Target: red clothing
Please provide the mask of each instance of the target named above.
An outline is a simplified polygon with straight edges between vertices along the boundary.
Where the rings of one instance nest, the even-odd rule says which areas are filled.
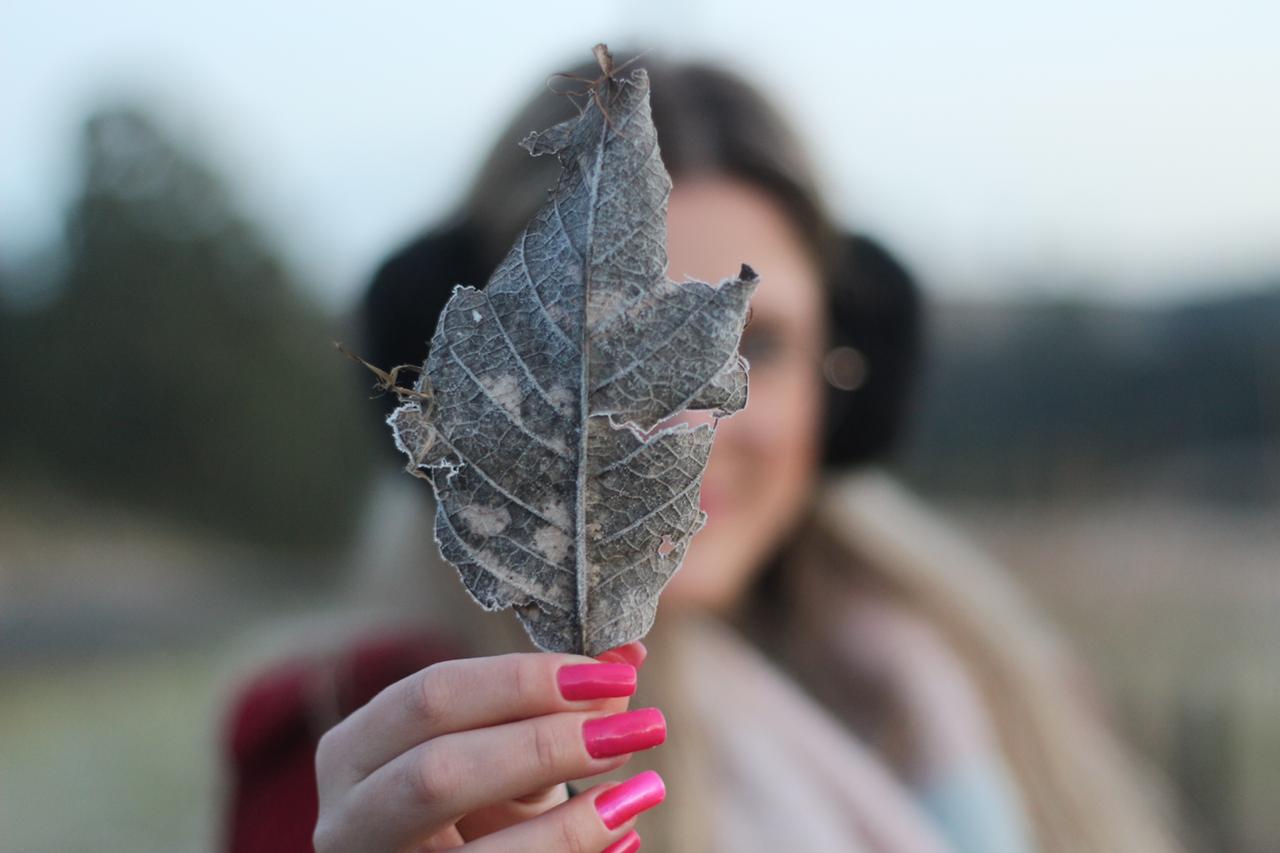
[[[285,660],[252,677],[232,699],[223,727],[222,747],[231,780],[225,827],[226,849],[235,853],[289,853],[313,850],[312,840],[318,809],[314,765],[315,746],[323,733],[389,685],[433,663],[462,656],[459,649],[435,633],[403,632],[366,637],[335,656]]]

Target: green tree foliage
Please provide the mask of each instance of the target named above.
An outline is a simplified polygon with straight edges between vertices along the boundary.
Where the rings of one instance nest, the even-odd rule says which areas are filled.
[[[300,290],[255,227],[238,213],[223,181],[143,113],[129,108],[100,111],[85,122],[81,143],[82,187],[69,212],[60,296],[38,313],[3,319],[7,411],[12,414],[5,438],[9,470],[35,471],[95,496],[165,513],[240,538],[271,544],[321,546],[340,540],[350,529],[370,471],[371,441],[352,370],[332,349],[333,321]]]

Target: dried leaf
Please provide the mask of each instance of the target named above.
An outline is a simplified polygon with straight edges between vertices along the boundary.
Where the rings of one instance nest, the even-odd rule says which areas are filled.
[[[524,229],[483,290],[458,285],[441,316],[417,390],[430,397],[429,407],[411,399],[387,418],[410,471],[430,479],[437,497],[435,534],[443,555],[458,568],[469,593],[486,609],[514,608],[538,648],[592,655],[644,635],[652,625],[659,592],[680,564],[692,536],[706,522],[697,495],[714,433],[711,424],[654,427],[686,409],[713,409],[719,417],[739,410],[746,402],[746,363],[736,352],[757,276],[748,266],[719,284],[667,280],[666,211],[671,182],[660,157],[649,107],[649,80],[643,68],[614,77],[605,69],[581,115],[528,137],[520,143],[533,155],[557,154],[564,169],[553,194]]]

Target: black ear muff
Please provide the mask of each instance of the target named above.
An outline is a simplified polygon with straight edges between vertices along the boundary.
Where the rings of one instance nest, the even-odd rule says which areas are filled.
[[[359,305],[360,354],[371,363],[386,370],[401,364],[421,365],[426,359],[431,335],[456,284],[484,287],[493,267],[484,256],[478,232],[465,217],[436,227],[395,252],[377,270]],[[381,407],[371,407],[382,421],[399,401],[394,394],[384,394]],[[406,373],[401,384],[409,384],[417,374]],[[361,370],[361,382],[370,378]],[[389,441],[386,445],[399,455]]]
[[[902,434],[915,387],[922,347],[922,297],[914,278],[888,250],[871,238],[853,233],[843,236],[842,262],[838,264],[828,291],[832,341],[822,365],[827,391],[824,467],[834,471],[882,459],[891,453]]]

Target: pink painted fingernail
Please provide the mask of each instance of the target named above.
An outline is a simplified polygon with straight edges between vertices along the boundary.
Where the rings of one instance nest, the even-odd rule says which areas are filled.
[[[594,663],[563,666],[557,673],[557,679],[561,694],[567,700],[589,700],[630,696],[636,690],[636,668],[628,663]]]
[[[603,758],[621,755],[655,747],[665,741],[667,731],[665,718],[658,708],[646,708],[588,720],[583,725],[583,735],[587,751],[592,757]]]
[[[647,656],[647,649],[641,641],[637,640],[606,651],[597,656],[598,661],[629,663],[639,669],[643,664]]]
[[[655,771],[645,771],[620,784],[601,793],[595,800],[595,806],[607,829],[615,829],[642,812],[662,802],[666,793],[665,786],[660,776]]]
[[[641,848],[641,841],[640,837],[636,831],[633,830],[629,832],[618,841],[606,848],[602,853],[634,853]]]

